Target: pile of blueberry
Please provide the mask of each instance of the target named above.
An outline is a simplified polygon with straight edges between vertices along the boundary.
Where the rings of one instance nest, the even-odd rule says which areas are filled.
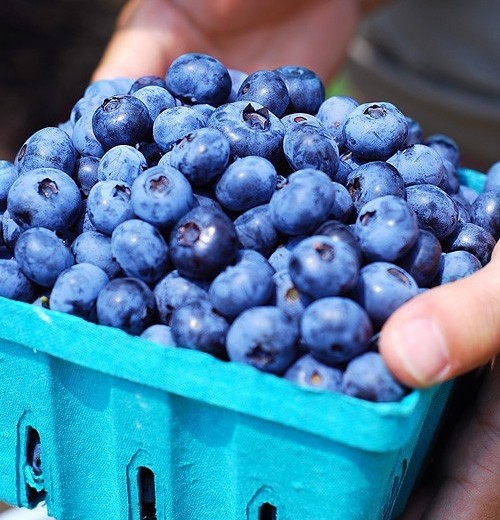
[[[36,131],[21,147],[14,162],[0,161],[0,295],[71,314],[102,325],[116,327],[158,343],[203,351],[226,361],[241,362],[307,386],[341,392],[372,401],[398,400],[408,391],[392,377],[377,350],[377,333],[392,312],[421,291],[470,275],[488,262],[500,232],[500,162],[491,166],[481,195],[459,183],[460,150],[453,139],[442,133],[424,137],[419,123],[388,102],[359,103],[346,95],[325,98],[325,89],[316,73],[303,67],[288,66],[246,74],[226,67],[213,57],[192,53],[176,58],[163,78],[155,76],[90,83],[65,123]]]

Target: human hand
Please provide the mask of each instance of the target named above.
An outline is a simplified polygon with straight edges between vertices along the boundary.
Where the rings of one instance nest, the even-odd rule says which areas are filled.
[[[497,243],[490,263],[473,275],[455,282],[437,287],[414,298],[395,312],[383,328],[379,342],[379,348],[390,368],[400,380],[411,386],[422,387],[443,381],[483,366],[500,352],[500,247]],[[483,386],[471,407],[464,407],[460,423],[451,425],[454,431],[444,430],[444,454],[437,453],[431,472],[427,471],[422,488],[413,495],[401,520],[468,520],[472,519],[493,520],[500,518],[500,464],[500,365],[498,361],[488,368]],[[473,392],[471,388],[465,388],[465,392]]]
[[[93,80],[150,75],[163,76],[174,59],[185,52],[203,52],[220,60],[228,67],[250,73],[259,69],[270,69],[284,65],[299,65],[307,67],[319,74],[324,82],[330,81],[335,73],[339,71],[346,56],[346,49],[356,25],[360,9],[356,0],[279,0],[271,2],[264,0],[250,2],[242,0],[192,0],[188,2],[181,0],[130,0],[125,6],[118,20],[116,29],[93,76]]]

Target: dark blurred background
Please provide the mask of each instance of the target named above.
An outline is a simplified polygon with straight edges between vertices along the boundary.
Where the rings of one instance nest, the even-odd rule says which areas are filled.
[[[68,118],[73,105],[81,96],[112,32],[119,11],[126,0],[9,0],[2,2],[0,18],[0,159],[12,160],[25,139],[33,132],[47,126],[54,126]]]

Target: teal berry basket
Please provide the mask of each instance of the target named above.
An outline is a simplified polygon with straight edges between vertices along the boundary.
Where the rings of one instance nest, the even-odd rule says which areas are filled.
[[[72,316],[0,297],[0,499],[13,505],[31,508],[40,502],[46,502],[49,514],[59,520],[278,520],[390,520],[400,516],[427,458],[453,388],[452,382],[408,394],[398,403],[372,403],[340,394],[299,387],[288,381],[241,364],[220,361],[204,353],[161,346],[108,327],[99,326]],[[460,181],[480,191],[484,179],[476,172],[462,169]],[[36,442],[40,441],[42,469],[36,473],[28,462]]]

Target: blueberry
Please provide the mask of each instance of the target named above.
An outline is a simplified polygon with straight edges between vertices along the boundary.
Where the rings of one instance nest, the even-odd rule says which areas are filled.
[[[91,156],[100,158],[104,155],[105,151],[102,144],[97,139],[94,133],[92,121],[93,119],[93,111],[82,115],[76,122],[73,129],[72,140],[75,147],[80,156]]]
[[[91,156],[83,156],[78,159],[77,164],[75,168],[76,172],[75,179],[82,194],[86,197],[89,193],[91,188],[95,185],[98,180],[98,168],[100,160],[99,158]]]
[[[308,353],[302,356],[294,362],[290,368],[286,371],[283,377],[301,386],[321,390],[326,390],[336,392],[342,392],[342,384],[343,374],[341,370],[324,364],[315,359],[312,355]]]
[[[215,108],[214,106],[207,104],[195,104],[197,105],[192,105],[191,107],[197,114],[202,122],[202,125],[205,126],[208,124],[208,121],[213,112],[214,112]]]
[[[419,144],[423,143],[424,138],[423,131],[422,127],[419,122],[410,116],[406,115],[405,117],[408,125],[408,135],[405,144],[403,148],[410,146],[414,144]]]
[[[331,181],[326,174],[318,170],[308,168],[292,173],[288,178],[288,182],[284,187],[273,194],[270,203],[270,212],[273,225],[282,232],[288,235],[297,235],[310,233],[327,219],[334,202],[335,191]]]
[[[174,97],[179,99],[186,104],[209,104],[217,107],[226,101],[231,91],[231,78],[227,69],[220,61],[209,55],[198,53],[186,53],[175,59],[171,64],[166,75],[166,82],[167,88]]]
[[[172,270],[157,282],[153,289],[158,312],[158,317],[163,324],[169,325],[174,311],[184,305],[203,300],[208,300],[208,288],[201,284],[197,280],[193,280],[179,274],[177,270]]]
[[[0,160],[0,212],[6,211],[7,203],[7,199],[8,193],[12,185],[19,175],[17,168],[14,163],[6,160]]]
[[[284,136],[283,143],[283,149],[287,161],[293,170],[298,170],[306,168],[313,168],[322,171],[327,174],[330,178],[334,178],[338,169],[339,159],[339,150],[336,142],[327,131],[309,123],[304,123],[290,127]]]
[[[442,250],[441,244],[433,233],[424,229],[420,229],[417,241],[407,253],[397,260],[397,264],[412,276],[416,282],[420,287],[430,287],[433,280],[437,274],[439,266]]]
[[[130,219],[119,224],[114,230],[111,236],[111,244],[112,254],[127,276],[140,279],[149,284],[156,282],[167,272],[169,265],[168,247],[165,240],[157,228],[147,222],[137,219]]]
[[[291,278],[288,268],[284,267],[273,275],[275,290],[273,304],[279,308],[289,317],[295,320],[299,320],[303,314],[305,309],[311,302],[311,298],[300,292],[294,284]]]
[[[394,195],[402,198],[406,198],[405,189],[405,182],[395,167],[384,161],[371,161],[359,166],[351,171],[347,178],[346,187],[350,194],[355,208],[358,212],[364,204],[378,197],[386,195]]]
[[[112,254],[111,247],[111,237],[96,231],[84,231],[78,235],[71,245],[71,250],[76,263],[91,263],[102,269],[107,275],[110,280],[122,274],[121,268]]]
[[[46,127],[36,132],[28,138],[26,142],[22,145],[16,156],[15,161],[20,174],[39,168],[54,168],[62,171],[71,176],[74,170],[77,158],[77,153],[74,145],[70,137],[62,130],[56,127]]]
[[[11,218],[8,210],[5,210],[1,217],[1,234],[3,242],[9,250],[13,250],[15,243],[22,231],[19,225]]]
[[[272,163],[263,157],[255,156],[247,156],[236,160],[229,165],[215,185],[215,195],[220,204],[226,209],[237,212],[243,212],[253,207],[268,203],[276,190],[277,176],[276,170]]]
[[[428,136],[422,143],[436,150],[443,159],[451,162],[455,167],[459,167],[460,163],[460,150],[456,141],[450,136],[445,134],[437,133]]]
[[[356,287],[351,291],[350,296],[366,310],[376,330],[380,329],[388,317],[399,307],[414,296],[418,294],[419,290],[417,283],[410,274],[400,267],[390,262],[376,261],[365,265],[361,269]]]
[[[398,151],[393,155],[387,159],[387,162],[394,166],[399,172],[403,178],[406,186],[417,184],[433,184],[437,186],[441,184],[447,173],[443,160],[437,151],[423,144],[415,144]]]
[[[170,165],[180,170],[193,186],[205,186],[210,184],[223,173],[228,164],[230,156],[230,149],[229,142],[224,134],[213,128],[201,128],[186,135],[174,145],[169,155],[170,157],[169,161]]]
[[[228,331],[229,325],[225,318],[216,313],[209,302],[205,300],[189,303],[178,308],[173,312],[171,320],[171,332],[175,342],[178,347],[197,350],[208,353],[219,358],[226,358],[225,340]]]
[[[330,296],[334,296],[346,293],[356,285],[360,269],[358,252],[346,242],[335,241],[325,235],[314,235],[304,239],[293,249],[289,263],[289,270],[292,281],[299,291],[314,299]]]
[[[267,108],[256,102],[237,101],[222,105],[213,112],[208,121],[207,126],[220,130],[226,137],[230,144],[231,156],[235,158],[250,155],[258,155],[267,159],[276,165],[280,163],[283,157],[282,146],[284,134],[284,126],[280,119]]]
[[[98,172],[97,176],[99,181],[105,181],[110,180],[121,181],[131,186],[137,177],[148,167],[147,162],[143,154],[135,148],[129,145],[116,145],[105,153],[100,160],[98,168]]]
[[[248,76],[248,73],[245,72],[238,69],[229,68],[228,70],[231,80],[231,90],[226,102],[232,102],[236,101],[236,97],[238,92],[241,85]]]
[[[316,235],[325,235],[335,241],[342,242],[347,242],[352,249],[356,252],[361,263],[362,254],[357,237],[352,226],[350,226],[342,222],[335,220],[327,220],[313,232]]]
[[[379,102],[375,103],[364,103],[354,108],[345,119],[342,132],[344,137],[347,149],[366,160],[385,160],[402,148],[406,141],[408,132],[408,125],[405,117],[396,106],[387,102]]]
[[[340,150],[345,151],[345,138],[343,134],[343,129],[344,123],[347,117],[359,104],[356,100],[348,96],[336,95],[338,96],[332,96],[324,100],[318,109],[316,116],[321,122],[329,133],[336,141]]]
[[[134,213],[131,201],[131,190],[129,185],[124,182],[112,180],[98,181],[90,191],[87,200],[87,205],[86,209],[90,220],[97,231],[105,234],[110,235],[119,224],[134,217]]]
[[[43,287],[52,287],[59,274],[70,266],[74,264],[74,258],[69,247],[67,247],[54,231],[40,227],[34,227],[23,232],[16,241],[14,252],[15,257],[23,272],[30,280]]]
[[[145,86],[132,93],[132,95],[143,102],[147,109],[151,120],[154,121],[159,114],[165,109],[174,107],[176,104],[174,97],[170,94],[166,88],[154,85],[148,85],[150,86]]]
[[[395,378],[390,372],[380,354],[373,352],[367,352],[352,360],[348,365],[343,375],[342,390],[346,394],[360,399],[377,402],[397,402],[406,394],[406,390]]]
[[[86,86],[84,93],[84,98],[97,98],[102,99],[116,95],[125,94],[129,92],[135,80],[131,78],[115,78],[111,79],[104,79],[95,81]]]
[[[469,223],[459,224],[451,234],[442,242],[446,252],[461,250],[468,251],[478,258],[483,266],[490,261],[492,252],[496,244],[494,237],[485,229],[477,224]]]
[[[267,108],[276,116],[280,118],[285,114],[290,100],[286,84],[281,74],[271,70],[257,70],[249,75],[243,82],[239,89],[236,97],[236,101],[256,102]]]
[[[486,177],[484,187],[484,191],[489,191],[487,190],[493,189],[500,190],[500,160],[490,166],[486,173]]]
[[[37,289],[35,285],[23,272],[17,260],[13,259],[6,259],[0,258],[0,296],[18,301],[31,302],[35,297]]]
[[[341,297],[330,297],[317,300],[309,305],[305,310],[300,323],[301,336],[305,344],[314,358],[330,366],[337,366],[349,361],[367,350],[369,341],[373,334],[373,326],[367,313],[359,304],[349,298]]]
[[[284,126],[285,133],[289,131],[294,127],[298,125],[307,124],[315,127],[325,132],[325,128],[321,121],[316,117],[308,113],[298,112],[294,112],[284,116],[280,119]]]
[[[452,233],[458,224],[458,210],[456,205],[452,198],[437,186],[430,184],[419,184],[406,187],[406,192],[407,202],[416,214],[420,228],[430,229],[440,241]]]
[[[471,275],[481,269],[482,266],[480,260],[470,252],[463,250],[458,250],[456,251],[442,253],[438,272],[434,280],[434,285],[441,285],[452,282]]]
[[[23,229],[27,229],[31,227],[43,227],[54,230],[62,230],[70,228],[81,212],[81,196],[77,185],[71,177],[62,171],[54,168],[39,168],[25,173],[16,180],[10,188],[7,200],[7,208],[12,219]]]
[[[365,258],[370,261],[381,260],[392,262],[402,257],[414,245],[418,238],[419,230],[417,215],[410,205],[401,197],[394,195],[385,195],[371,200],[361,207],[355,223],[355,232],[358,238],[360,247]]]
[[[163,324],[153,324],[146,328],[140,335],[140,337],[149,341],[160,345],[169,346],[175,346],[175,342],[171,331],[171,327]]]
[[[490,233],[496,240],[500,240],[500,189],[490,189],[479,194],[472,204],[471,207],[471,222],[482,227]]]
[[[181,140],[185,136],[196,130],[205,126],[205,125],[199,114],[193,108],[186,106],[176,106],[164,110],[158,115],[153,124],[153,136],[154,140],[163,152],[167,152],[171,150],[177,141]]]
[[[248,308],[267,304],[272,296],[274,287],[273,282],[274,270],[267,260],[258,252],[251,250],[241,250],[238,255],[236,263],[227,267],[215,277],[210,286],[208,292],[211,303],[217,312],[230,319],[235,317]]]
[[[138,217],[160,228],[169,230],[179,219],[194,207],[196,203],[191,186],[185,176],[179,171],[172,167],[159,165],[148,169],[138,176],[132,185],[131,192],[131,201],[133,210]]]
[[[142,101],[131,95],[117,95],[110,98],[106,98],[100,107],[96,109],[92,117],[92,128],[95,136],[106,151],[115,146],[123,144],[134,146],[142,141],[146,141],[150,139],[152,125],[152,121],[147,108]]]
[[[460,186],[460,181],[457,167],[452,164],[449,160],[443,158],[443,164],[447,173],[443,177],[443,179],[439,186],[444,191],[449,194],[455,194],[459,192]]]
[[[284,82],[289,96],[289,102],[286,110],[288,113],[297,112],[303,112],[311,114],[316,114],[319,108],[325,99],[325,88],[320,78],[314,71],[302,66],[296,66],[288,65],[276,68],[275,71],[280,75]]]
[[[213,278],[236,259],[238,243],[235,227],[230,218],[222,211],[212,208],[200,206],[191,210],[180,219],[171,232],[169,244],[172,262],[182,275],[195,278]]]
[[[156,312],[154,296],[152,291],[144,281],[131,277],[121,277],[111,280],[99,293],[96,304],[98,324],[119,328],[132,335],[140,335],[144,329],[154,323]]]
[[[132,84],[127,94],[133,94],[144,87],[155,86],[165,89],[167,88],[166,84],[165,79],[156,75],[144,75],[136,79]]]
[[[299,335],[298,326],[296,322],[290,319],[278,308],[274,306],[261,306],[248,309],[238,316],[231,325],[227,334],[226,343],[227,351],[231,361],[245,363],[265,372],[281,375],[290,367],[297,357],[297,343]]]
[[[335,192],[334,201],[327,219],[343,222],[349,222],[355,214],[355,207],[351,196],[347,188],[343,185],[337,182],[333,181],[332,184]]]
[[[96,303],[98,295],[105,285],[109,282],[109,278],[103,270],[95,265],[88,263],[79,263],[72,266],[60,273],[55,282],[50,293],[50,309],[66,313],[77,316],[89,321],[96,321],[97,317],[96,310]]]
[[[240,246],[247,249],[252,249],[259,252],[268,258],[276,248],[280,240],[280,234],[272,223],[269,208],[269,204],[264,204],[249,209],[241,214],[234,220],[234,224]]]

